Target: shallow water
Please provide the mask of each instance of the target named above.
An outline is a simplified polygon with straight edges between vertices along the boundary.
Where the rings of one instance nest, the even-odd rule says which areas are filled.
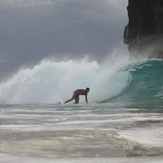
[[[81,104],[77,105],[71,104],[66,105],[62,104],[40,105],[31,104],[23,105],[0,105],[0,152],[11,154],[11,158],[20,159],[18,156],[25,156],[29,158],[34,157],[38,161],[42,158],[49,158],[53,159],[64,158],[81,158],[114,158],[117,162],[121,156],[121,158],[140,157],[152,158],[157,156],[162,158],[163,150],[163,142],[162,138],[163,132],[163,117],[160,113],[161,108],[157,109],[141,108],[131,108],[115,106],[111,104],[101,103],[99,104],[96,103],[92,104]],[[1,160],[4,159],[5,155],[2,156]],[[59,160],[64,162],[66,160]]]

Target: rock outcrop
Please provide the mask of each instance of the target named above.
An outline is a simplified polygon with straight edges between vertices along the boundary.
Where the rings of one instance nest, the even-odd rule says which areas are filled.
[[[128,46],[129,50],[131,56],[135,57],[139,57],[145,58],[143,57],[154,58],[163,58],[163,0],[129,0],[129,4],[127,8],[128,12],[129,22],[125,29],[124,36],[124,43],[129,45]]]

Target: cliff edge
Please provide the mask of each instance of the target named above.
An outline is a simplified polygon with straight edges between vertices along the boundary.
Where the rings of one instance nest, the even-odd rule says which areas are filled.
[[[142,58],[146,57],[151,58],[159,58],[163,59],[163,0],[128,0],[128,6],[127,8],[128,12],[129,22],[125,29],[124,36],[124,43],[128,45],[128,48],[131,56],[135,58]]]

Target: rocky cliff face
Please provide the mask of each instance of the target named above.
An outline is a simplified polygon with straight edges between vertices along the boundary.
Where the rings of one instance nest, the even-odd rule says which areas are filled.
[[[146,56],[152,58],[163,58],[163,0],[129,0],[129,4],[127,8],[128,12],[129,22],[125,29],[124,38],[124,42],[129,45],[128,46],[131,56],[136,57],[142,57]]]

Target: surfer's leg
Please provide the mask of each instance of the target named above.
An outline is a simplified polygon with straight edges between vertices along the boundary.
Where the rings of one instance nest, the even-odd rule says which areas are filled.
[[[73,100],[74,99],[70,99],[66,101],[65,104]]]
[[[75,98],[75,104],[78,104],[79,102],[79,96],[78,94]]]
[[[71,99],[67,100],[65,103],[65,104],[71,101],[75,98],[75,93],[74,93]]]

